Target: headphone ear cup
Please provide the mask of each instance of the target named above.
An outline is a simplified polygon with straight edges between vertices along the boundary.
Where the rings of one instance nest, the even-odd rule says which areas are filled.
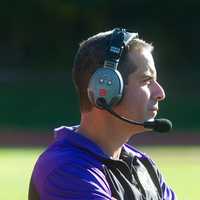
[[[98,68],[94,74],[91,77],[89,81],[88,88],[88,97],[91,103],[97,107],[100,108],[104,108],[98,103],[100,99],[104,101],[107,105],[111,107],[118,104],[121,100],[123,95],[124,85],[122,77],[119,71],[112,68],[106,67],[101,67],[103,68]]]

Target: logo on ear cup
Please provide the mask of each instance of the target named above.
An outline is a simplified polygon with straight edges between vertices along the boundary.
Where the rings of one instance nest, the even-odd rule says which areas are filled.
[[[99,91],[99,96],[104,97],[107,95],[107,90],[103,88],[100,88]]]
[[[97,99],[102,98],[104,99],[106,103],[110,106],[116,105],[121,99],[122,98],[124,83],[123,85],[123,80],[119,71],[115,69],[108,67],[101,67],[103,68],[98,68],[96,72],[94,73],[90,79],[88,87],[88,95],[90,102],[94,105],[99,108],[101,108],[97,103]]]

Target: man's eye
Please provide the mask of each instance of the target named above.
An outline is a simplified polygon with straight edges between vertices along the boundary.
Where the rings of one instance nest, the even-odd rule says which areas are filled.
[[[152,80],[151,78],[146,78],[148,79],[144,79],[143,82],[143,83],[148,85],[151,84]]]

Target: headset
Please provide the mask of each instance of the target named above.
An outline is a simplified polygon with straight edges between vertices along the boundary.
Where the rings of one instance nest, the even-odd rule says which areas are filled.
[[[123,97],[124,87],[124,82],[122,77],[120,73],[117,68],[118,68],[119,61],[125,47],[129,42],[138,37],[138,33],[131,33],[126,31],[126,29],[120,28],[116,28],[112,30],[112,33],[108,49],[107,50],[103,66],[97,69],[91,77],[89,81],[87,92],[88,92],[88,97],[91,103],[97,107],[97,108],[104,109],[105,105],[106,105],[111,108],[112,107],[117,104],[121,101]]]
[[[112,109],[113,106],[119,104],[123,97],[124,85],[123,79],[120,73],[117,69],[122,53],[127,44],[135,38],[138,38],[138,33],[132,33],[128,32],[124,29],[120,28],[114,28],[112,32],[110,43],[105,57],[104,65],[96,70],[89,80],[88,88],[87,89],[88,93],[88,97],[91,103],[100,109],[104,109],[117,118],[127,123],[134,125],[143,126],[144,128],[151,129],[158,132],[169,132],[172,128],[172,122],[167,119],[156,119],[152,121],[147,121],[141,122],[132,120],[118,114]]]

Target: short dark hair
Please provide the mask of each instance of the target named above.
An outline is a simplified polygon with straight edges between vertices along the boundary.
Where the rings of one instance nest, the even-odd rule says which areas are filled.
[[[106,31],[108,32],[103,32],[93,36],[89,38],[81,43],[77,52],[74,59],[73,67],[72,71],[73,81],[79,96],[80,104],[80,108],[81,112],[88,111],[93,107],[89,100],[87,92],[87,89],[90,78],[97,68],[103,67],[104,62],[107,50],[109,46],[112,33],[112,31]],[[132,49],[139,49],[148,48],[151,52],[153,48],[152,45],[147,43],[140,39],[133,39],[125,48],[123,52],[119,62],[118,69],[122,76],[125,85],[128,83],[128,75],[136,71],[137,67],[134,63],[129,60],[128,52]]]

